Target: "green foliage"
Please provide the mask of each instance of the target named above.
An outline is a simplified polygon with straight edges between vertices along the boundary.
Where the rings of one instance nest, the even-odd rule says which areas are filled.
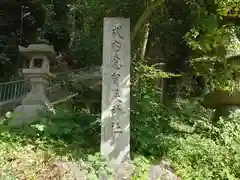
[[[136,153],[143,154],[146,156],[151,156],[157,159],[165,158],[169,160],[175,168],[178,175],[183,179],[220,179],[240,179],[239,170],[240,163],[239,158],[239,147],[240,143],[239,138],[239,115],[232,116],[227,119],[223,119],[215,126],[212,125],[209,119],[210,114],[195,102],[186,102],[182,101],[177,103],[171,108],[165,108],[160,106],[156,107],[144,104],[144,112],[141,111],[134,121],[133,125],[135,130],[137,145],[134,146]],[[146,115],[143,113],[150,113]],[[145,108],[150,106],[150,108]]]
[[[146,79],[147,76],[139,76],[142,77],[138,89],[134,89],[132,101],[134,105],[132,109],[131,125],[132,139],[132,146],[135,157],[142,155],[146,157],[150,160],[150,165],[154,161],[159,163],[161,159],[166,159],[172,163],[177,174],[183,179],[197,179],[201,180],[210,179],[233,179],[235,180],[240,179],[239,168],[240,164],[239,158],[240,154],[239,150],[240,140],[239,142],[240,134],[239,111],[233,112],[229,117],[224,119],[213,125],[210,120],[211,110],[207,110],[202,107],[197,99],[188,99],[190,100],[179,99],[169,106],[163,105],[160,100],[161,91],[155,86],[151,84],[152,80],[151,78]]]
[[[7,175],[3,176],[0,175],[0,180],[17,180],[17,178],[11,175]]]
[[[187,87],[191,90],[189,80],[179,81],[180,78],[190,79],[192,75],[205,78],[203,85],[210,91],[216,88],[232,90],[237,84],[233,83],[232,72],[237,70],[236,63],[229,62],[226,57],[232,43],[231,39],[234,35],[238,39],[240,30],[234,22],[225,19],[230,15],[236,18],[239,5],[238,0],[213,0],[207,1],[197,0],[191,1],[187,0],[179,1],[170,0],[165,2],[163,9],[156,9],[153,16],[147,20],[151,27],[149,40],[146,54],[153,59],[163,56],[168,73],[158,70],[153,66],[145,65],[152,62],[140,62],[135,58],[132,75],[131,144],[133,159],[136,165],[133,179],[147,179],[149,166],[153,163],[158,163],[163,159],[170,161],[178,175],[184,180],[197,179],[220,179],[240,179],[240,134],[239,113],[235,112],[228,118],[222,119],[214,125],[208,120],[212,111],[203,109],[198,100],[189,97]],[[58,52],[70,52],[77,66],[97,64],[101,64],[102,38],[102,18],[108,16],[131,17],[131,30],[145,9],[152,2],[139,0],[135,1],[124,0],[126,1],[89,0],[85,2],[78,0],[68,0],[60,1],[40,0],[23,3],[12,0],[7,4],[6,13],[15,12],[8,17],[4,15],[4,29],[2,33],[9,41],[1,41],[0,63],[4,68],[3,75],[8,77],[13,74],[18,56],[17,47],[19,39],[21,5],[27,6],[23,13],[31,12],[31,16],[26,17],[23,22],[22,44],[27,44],[39,37],[45,37],[51,41]],[[107,168],[107,164],[99,155],[100,133],[100,115],[81,110],[77,97],[71,105],[62,106],[55,116],[50,116],[47,121],[33,124],[20,129],[10,129],[2,123],[0,127],[0,161],[0,169],[6,174],[20,175],[23,170],[25,179],[38,178],[37,174],[45,162],[61,158],[76,161],[83,159],[89,163],[82,167],[89,173],[89,179],[98,179],[98,174],[102,171],[112,177],[112,170]],[[178,98],[174,102],[163,104],[162,99],[163,93],[176,93],[162,90],[155,84],[159,84],[160,78],[175,85],[174,88],[180,85],[187,88],[179,91]],[[100,98],[100,93],[91,92],[82,86],[72,87],[72,91],[78,91],[83,97],[94,98]],[[27,162],[21,159],[21,166],[18,160],[27,152],[33,156],[27,158]],[[137,52],[141,44],[137,43],[134,47],[133,52]],[[157,50],[152,50],[154,43]],[[228,14],[231,9],[236,12]],[[36,154],[37,161],[33,160]],[[237,49],[234,45],[231,49]],[[171,73],[183,73],[178,75]],[[188,100],[182,98],[188,96]],[[17,168],[14,163],[18,163]],[[29,170],[29,166],[34,168]]]
[[[196,100],[185,100],[181,99],[172,104],[171,107],[162,105],[159,98],[161,92],[156,87],[149,84],[144,84],[143,78],[139,89],[135,89],[132,100],[134,104],[132,109],[131,124],[132,152],[134,162],[136,166],[132,179],[148,179],[149,168],[152,164],[159,163],[161,159],[166,159],[171,162],[177,174],[183,179],[197,179],[201,180],[210,179],[231,179],[236,180],[240,178],[239,164],[240,153],[239,149],[240,145],[240,125],[239,120],[240,116],[239,111],[234,111],[228,118],[222,119],[217,123],[213,125],[209,119],[211,111],[207,110],[200,106]],[[16,152],[21,153],[28,151],[26,148],[34,149],[34,153],[42,151],[50,154],[44,158],[55,158],[62,157],[69,160],[84,160],[89,163],[82,163],[81,166],[85,171],[89,173],[89,178],[97,179],[100,172],[107,173],[111,178],[112,170],[107,167],[107,163],[99,155],[100,134],[98,116],[93,116],[83,111],[76,111],[71,112],[62,106],[57,114],[45,122],[26,127],[21,130],[14,129],[10,130],[2,124],[0,137],[1,145],[1,161],[0,165],[2,170],[6,169],[6,161],[11,157],[18,158],[22,155],[14,155]],[[8,167],[6,172],[11,173],[11,168]]]
[[[227,1],[222,0],[218,0],[219,8],[218,10],[222,16],[226,16],[226,15],[239,17],[239,15],[240,15],[238,11],[239,11],[239,1],[237,0],[225,0]]]
[[[239,2],[234,0],[226,1],[197,1],[188,1],[188,3],[191,8],[190,17],[192,20],[192,26],[186,34],[185,39],[188,45],[192,50],[191,66],[193,69],[193,74],[204,77],[207,82],[207,84],[213,88],[228,89],[232,89],[234,83],[233,82],[232,75],[235,64],[232,64],[227,61],[226,57],[229,56],[229,48],[236,49],[236,47],[232,47],[233,42],[232,41],[233,37],[236,34],[237,26],[232,23],[231,20],[226,20],[226,18],[229,14],[228,12],[234,7],[239,7]]]
[[[198,119],[193,119],[195,120],[192,133],[179,138],[179,144],[171,149],[169,155],[172,160],[172,162],[176,165],[177,171],[183,179],[191,179],[194,177],[200,179],[240,179],[239,168],[239,152],[238,148],[240,144],[239,143],[239,112],[234,112],[236,113],[231,114],[229,118],[225,119],[221,119],[216,126],[213,126],[206,117],[198,117]]]
[[[114,169],[111,168],[106,160],[101,157],[99,153],[98,152],[95,156],[89,155],[88,158],[88,162],[90,162],[87,167],[88,173],[88,178],[91,180],[95,180],[99,179],[100,174],[105,175],[109,178],[113,179],[114,173]]]

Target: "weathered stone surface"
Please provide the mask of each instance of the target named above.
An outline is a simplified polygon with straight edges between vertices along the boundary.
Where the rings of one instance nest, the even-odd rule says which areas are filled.
[[[150,173],[149,180],[154,180],[160,178],[158,179],[165,180],[180,180],[180,178],[178,176],[174,174],[173,170],[168,162],[164,161],[163,161],[158,165],[152,166],[150,169]]]
[[[231,34],[231,36],[230,40],[227,45],[227,53],[226,58],[234,60],[233,59],[232,57],[238,56],[240,53],[240,41],[236,34],[237,33],[233,31]],[[237,64],[239,65],[239,60]]]
[[[234,88],[236,89],[232,92],[225,91],[221,90],[217,90],[211,93],[210,93],[204,98],[203,105],[206,108],[215,109],[210,118],[210,120],[214,123],[218,121],[220,117],[227,117],[230,113],[230,111],[237,109],[239,109],[240,105],[240,91],[238,88]]]
[[[224,107],[220,107],[216,108],[212,115],[211,114],[211,118],[210,118],[213,123],[214,123],[218,121],[220,117],[227,118],[228,118],[230,114],[234,112],[239,110],[239,106],[226,106]]]
[[[86,170],[83,169],[79,163],[71,161],[63,162],[65,161],[60,161],[56,162],[57,165],[61,167],[70,172],[70,176],[72,180],[87,180],[87,174],[88,174]]]
[[[217,90],[208,94],[204,99],[203,106],[206,108],[215,109],[215,111],[212,115],[211,118],[212,122],[216,122],[218,121],[220,116],[227,116],[229,113],[229,107],[234,107],[235,110],[235,108],[240,106],[240,90],[239,88],[235,88],[233,92],[229,92],[221,90]],[[240,42],[238,38],[237,37],[236,32],[232,31],[232,36],[229,42],[226,46],[227,46],[227,54],[225,57],[227,61],[227,63],[232,64],[239,67],[240,63]],[[234,72],[234,79],[238,84],[240,81],[240,76],[239,72]]]
[[[40,44],[53,45],[50,43],[51,42],[46,39],[38,39],[38,40],[32,43],[33,44]]]
[[[107,159],[117,164],[119,164],[128,161],[130,158],[130,66],[131,62],[130,51],[130,19],[126,18],[104,18],[104,29],[103,52],[103,59],[102,82],[102,105],[101,128],[101,155]]]
[[[239,89],[235,89],[233,92],[229,92],[221,90],[217,90],[213,92],[208,94],[204,99],[203,106],[206,108],[216,109],[220,107],[235,106],[240,106],[240,91]]]
[[[132,163],[126,163],[128,162],[120,164],[114,167],[117,169],[115,169],[116,175],[116,180],[130,180],[135,167]]]
[[[30,60],[29,65],[27,69],[23,69],[24,78],[28,78],[31,84],[31,91],[23,99],[20,106],[15,109],[12,119],[9,124],[11,126],[19,126],[30,123],[34,121],[47,115],[47,110],[54,112],[53,106],[48,99],[45,94],[45,87],[47,83],[47,79],[50,74],[50,59],[55,59],[55,54],[53,46],[50,46],[46,44],[31,44],[26,48],[19,45],[19,51],[26,57]]]
[[[47,113],[47,109],[44,106],[40,105],[21,105],[17,107],[16,108],[12,114],[12,118],[10,121],[8,125],[12,127],[16,127],[21,126],[25,124],[29,124],[34,122],[35,121],[39,120],[41,118],[45,118]]]
[[[19,51],[26,57],[31,60],[33,58],[31,57],[38,56],[46,56],[47,58],[51,60],[55,60],[56,59],[55,50],[54,52],[54,47],[50,45],[44,44],[30,44],[27,48],[20,46],[19,47]]]

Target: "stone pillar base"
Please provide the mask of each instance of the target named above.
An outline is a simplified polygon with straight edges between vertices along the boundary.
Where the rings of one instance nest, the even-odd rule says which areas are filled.
[[[111,169],[112,167],[115,173],[114,178],[114,179],[119,180],[130,180],[133,172],[134,172],[135,167],[133,163],[129,162],[124,162],[126,163],[119,163],[121,164],[114,163],[110,163],[109,166]],[[100,173],[100,180],[107,180],[108,178],[106,174],[102,173]]]
[[[33,122],[38,120],[41,118],[46,118],[47,112],[47,108],[42,105],[19,105],[21,106],[17,106],[13,113],[12,118],[9,123],[8,125],[11,127],[15,127],[24,126],[22,125],[33,123]]]
[[[42,105],[46,107],[49,111],[54,112],[55,112],[54,109],[54,107],[53,106],[45,95],[46,94],[37,93],[39,94],[34,94],[31,92],[29,93],[28,93],[26,97],[22,100],[22,105]]]

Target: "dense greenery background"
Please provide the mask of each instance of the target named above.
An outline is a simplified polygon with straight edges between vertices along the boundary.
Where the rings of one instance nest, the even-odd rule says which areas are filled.
[[[147,179],[146,170],[150,164],[165,159],[171,162],[177,175],[184,180],[196,179],[203,180],[209,179],[234,180],[240,179],[240,133],[239,112],[235,111],[228,117],[222,117],[218,122],[212,123],[210,119],[212,111],[202,107],[201,102],[206,94],[217,88],[231,90],[235,83],[231,74],[238,68],[235,63],[228,63],[226,56],[229,52],[229,48],[238,49],[239,47],[233,43],[232,39],[238,40],[240,33],[240,15],[239,10],[240,4],[239,0],[133,0],[18,0],[1,0],[0,5],[0,77],[2,82],[17,78],[19,69],[23,66],[23,57],[19,56],[17,45],[27,46],[38,39],[47,39],[54,45],[56,52],[61,54],[70,68],[76,68],[102,64],[102,39],[103,17],[131,17],[132,71],[131,147],[133,159],[139,165],[134,174],[134,179]],[[50,169],[52,160],[65,156],[68,160],[77,160],[86,158],[86,154],[91,154],[97,159],[95,153],[99,151],[100,129],[99,130],[100,103],[96,105],[94,113],[90,113],[88,109],[83,109],[77,98],[60,107],[59,112],[45,123],[17,130],[9,129],[3,121],[1,128],[0,141],[1,151],[0,171],[6,174],[24,179],[44,179],[42,170],[45,165]],[[94,170],[88,169],[93,178],[98,174],[99,166],[96,165]],[[26,162],[19,158],[25,155],[28,151],[30,161]],[[166,63],[163,67],[164,72],[156,68],[158,63]],[[163,89],[159,88],[160,78],[164,78]],[[99,98],[99,93],[93,93]],[[83,87],[75,89],[79,91]],[[33,166],[32,170],[29,166]]]

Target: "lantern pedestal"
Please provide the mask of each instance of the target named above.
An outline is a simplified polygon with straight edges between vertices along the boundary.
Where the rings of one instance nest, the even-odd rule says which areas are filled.
[[[17,106],[12,116],[12,120],[10,121],[8,125],[12,127],[18,127],[26,124],[30,124],[41,119],[45,119],[46,118],[47,110],[44,106],[40,105],[19,105],[21,106]]]

